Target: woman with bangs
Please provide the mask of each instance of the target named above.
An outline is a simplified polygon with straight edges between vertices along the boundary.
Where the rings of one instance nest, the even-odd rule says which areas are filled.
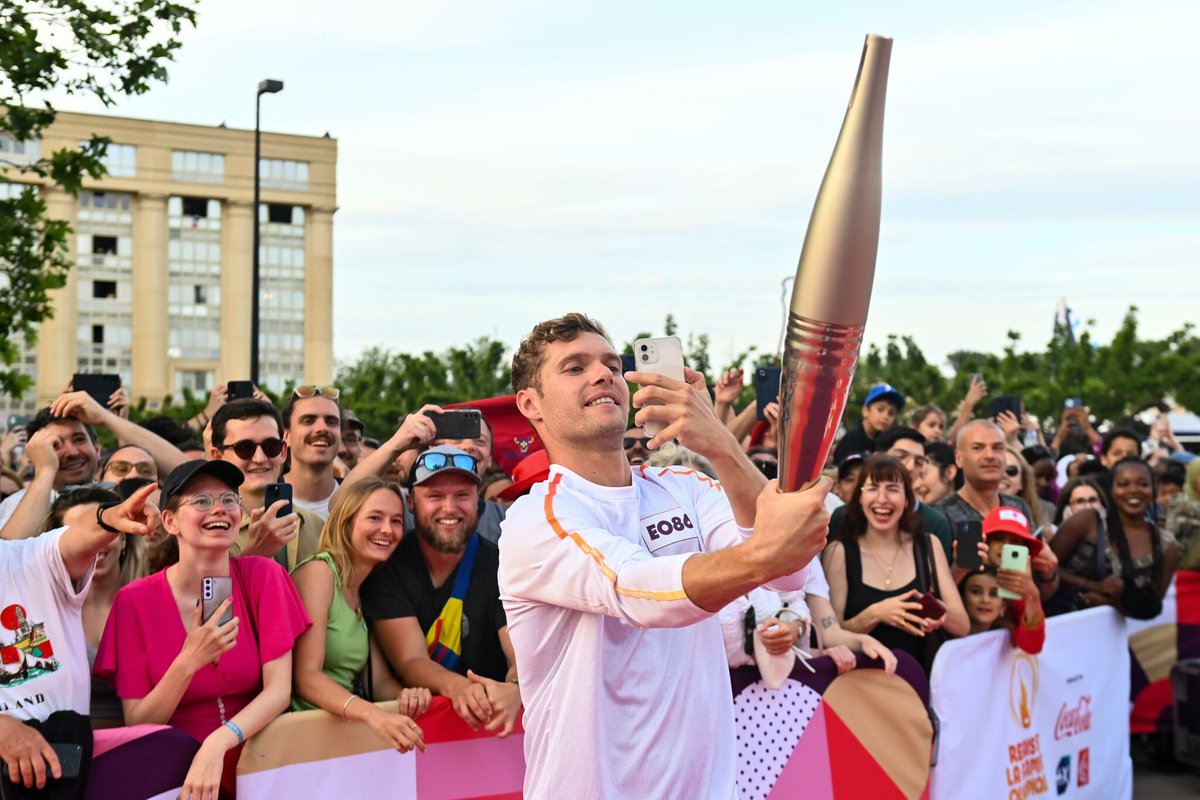
[[[405,532],[404,498],[398,485],[372,476],[349,485],[338,494],[322,533],[317,553],[296,567],[292,575],[313,625],[296,640],[292,710],[320,708],[343,719],[361,721],[390,746],[404,753],[415,747],[424,751],[423,731],[413,720],[428,708],[432,693],[424,688],[400,688],[380,650],[370,638],[362,612],[360,588],[369,574],[392,555]],[[397,711],[385,711],[371,701],[398,699]]]
[[[922,529],[914,511],[914,494],[907,469],[898,460],[885,454],[874,454],[864,464],[837,538],[827,547],[823,559],[833,605],[847,631],[870,634],[886,647],[907,651],[929,668],[936,647],[924,643],[927,636],[940,630],[958,637],[967,634],[971,627],[942,548]],[[922,612],[922,596],[928,592],[944,604],[946,612],[934,618]]]

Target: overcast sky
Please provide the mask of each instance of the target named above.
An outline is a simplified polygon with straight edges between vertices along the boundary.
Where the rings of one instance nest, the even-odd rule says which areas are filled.
[[[258,80],[284,79],[285,92],[263,98],[263,129],[338,138],[338,212],[335,218],[335,356],[346,361],[373,344],[408,351],[445,348],[487,334],[514,345],[535,321],[570,310],[583,310],[604,322],[619,342],[646,328],[660,334],[665,313],[675,313],[683,332],[710,332],[716,362],[752,343],[773,351],[780,333],[780,281],[794,273],[815,194],[839,130],[866,32],[894,36],[885,128],[883,223],[867,341],[910,333],[934,360],[960,348],[999,351],[1012,328],[1033,348],[1044,345],[1061,295],[1107,341],[1130,302],[1141,307],[1144,334],[1159,337],[1193,319],[1200,296],[1200,55],[1200,2],[1166,2],[854,3],[510,0],[360,1],[205,0],[166,85],[109,111],[128,116],[251,128]],[[99,112],[85,101],[67,99],[59,107]]]

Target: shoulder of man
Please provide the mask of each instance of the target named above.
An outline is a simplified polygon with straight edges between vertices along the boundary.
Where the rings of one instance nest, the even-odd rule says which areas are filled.
[[[942,510],[921,502],[916,511],[924,520],[927,528],[931,533],[943,528],[949,530],[949,521],[947,516]]]
[[[1023,498],[1011,495],[1000,493],[999,500],[1001,505],[1012,507],[1017,509],[1026,515],[1027,519],[1031,519],[1032,515],[1031,510]]]

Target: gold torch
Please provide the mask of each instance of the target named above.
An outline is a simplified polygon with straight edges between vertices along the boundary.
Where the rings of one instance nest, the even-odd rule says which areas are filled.
[[[868,34],[846,115],[812,212],[795,279],[782,358],[779,440],[780,488],[792,492],[817,480],[835,436],[852,381],[871,298],[880,224],[882,137],[886,87],[892,39]]]

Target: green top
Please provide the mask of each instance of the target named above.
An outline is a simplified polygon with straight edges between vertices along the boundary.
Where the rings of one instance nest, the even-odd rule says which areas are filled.
[[[356,677],[362,672],[369,656],[369,642],[366,624],[363,618],[349,607],[342,593],[338,572],[331,555],[326,552],[320,552],[297,565],[296,569],[310,561],[318,559],[326,562],[332,574],[334,585],[333,598],[329,609],[326,627],[325,656],[322,668],[323,673],[345,689],[352,691]],[[294,695],[290,710],[297,711],[317,708],[312,704]]]

